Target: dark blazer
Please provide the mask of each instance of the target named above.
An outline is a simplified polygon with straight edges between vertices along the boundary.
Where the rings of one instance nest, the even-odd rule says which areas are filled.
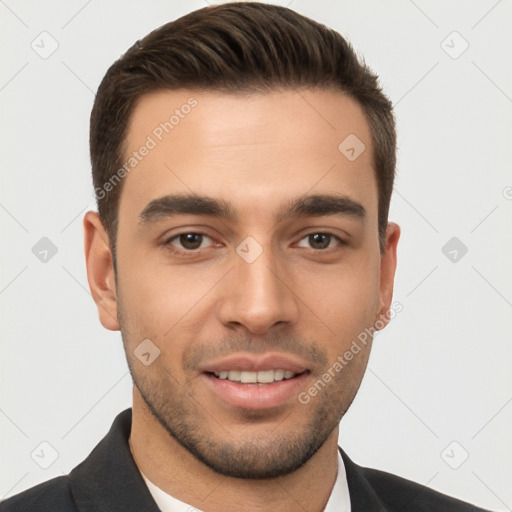
[[[116,417],[110,430],[86,459],[71,471],[69,475],[56,477],[0,502],[0,512],[155,512],[159,511],[132,457],[128,443],[131,426],[132,411],[128,408]],[[358,466],[340,449],[344,461],[353,512],[484,512],[481,509],[442,494],[416,483],[381,471]]]

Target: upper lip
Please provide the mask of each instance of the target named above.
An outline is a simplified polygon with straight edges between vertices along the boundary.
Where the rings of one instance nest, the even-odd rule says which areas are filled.
[[[256,372],[260,371],[281,369],[291,371],[296,374],[304,373],[308,368],[303,362],[294,357],[278,354],[266,354],[257,356],[253,354],[234,354],[225,358],[201,365],[199,369],[203,372],[216,373],[233,370],[238,371],[252,371]]]

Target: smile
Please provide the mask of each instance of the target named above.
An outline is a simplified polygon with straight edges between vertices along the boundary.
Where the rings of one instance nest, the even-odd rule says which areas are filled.
[[[256,371],[250,371],[226,370],[218,372],[214,372],[215,377],[222,380],[228,380],[233,382],[269,384],[278,381],[290,379],[298,375],[292,371],[281,369],[272,370]]]

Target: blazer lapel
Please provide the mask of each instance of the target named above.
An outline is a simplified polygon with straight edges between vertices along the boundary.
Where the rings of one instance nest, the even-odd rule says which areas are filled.
[[[131,512],[160,512],[151,495],[132,457],[128,442],[131,427],[132,409],[127,409],[116,417],[109,432],[99,443],[85,460],[70,472],[70,477],[72,493],[80,512],[118,511]]]
[[[344,462],[351,503],[351,512],[388,512],[387,507],[382,503],[373,489],[364,476],[360,467],[353,462],[341,448],[339,448],[340,453]]]

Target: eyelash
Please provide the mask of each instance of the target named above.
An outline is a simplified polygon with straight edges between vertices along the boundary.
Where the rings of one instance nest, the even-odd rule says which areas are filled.
[[[167,247],[172,251],[178,253],[188,253],[192,255],[197,254],[201,248],[193,249],[178,249],[173,246],[172,242],[178,239],[184,235],[196,235],[208,238],[211,240],[213,240],[210,236],[204,233],[200,232],[190,231],[178,233],[165,241],[163,245]],[[338,236],[334,234],[329,232],[320,231],[316,231],[307,234],[302,237],[299,242],[310,237],[314,235],[322,235],[333,238],[334,240],[338,242],[338,246],[340,247],[348,245],[346,241],[342,239]],[[327,247],[323,249],[317,249],[311,248],[311,250],[319,252],[325,252],[329,249],[333,249],[333,247]],[[200,241],[203,242],[204,239]]]

